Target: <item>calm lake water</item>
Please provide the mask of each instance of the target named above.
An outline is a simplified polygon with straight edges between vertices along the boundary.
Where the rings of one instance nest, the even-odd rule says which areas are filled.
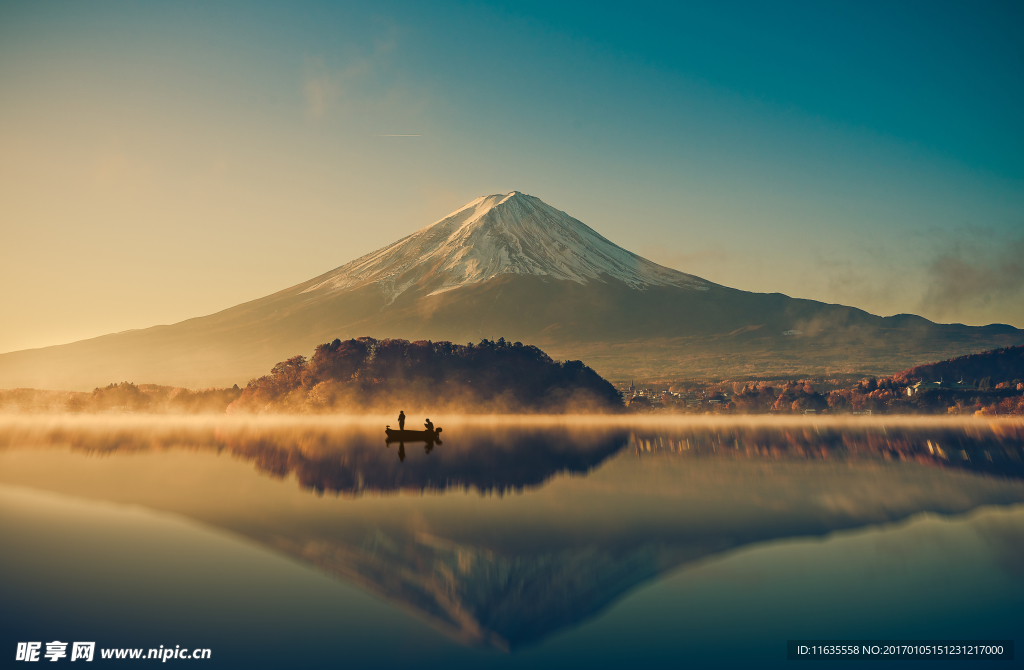
[[[433,418],[444,430],[442,444],[385,444],[382,420],[273,420],[13,417],[0,420],[0,654],[11,660],[22,641],[95,641],[98,648],[209,647],[211,660],[167,662],[215,667],[702,667],[849,666],[863,663],[786,661],[786,639],[1015,639],[1024,628],[1024,427],[1021,421],[638,420],[630,422]],[[1021,661],[984,661],[981,667],[1009,667]],[[129,660],[96,660],[103,665],[133,665]],[[947,667],[973,667],[971,661],[945,661]]]

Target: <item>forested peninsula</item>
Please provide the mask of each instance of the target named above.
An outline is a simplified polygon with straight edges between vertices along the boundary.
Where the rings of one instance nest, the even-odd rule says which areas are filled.
[[[483,340],[478,344],[457,345],[450,342],[414,341],[363,337],[345,341],[337,340],[317,346],[312,357],[296,356],[275,365],[269,374],[249,381],[239,398],[228,407],[228,413],[283,413],[369,412],[396,413],[400,408],[408,412],[522,413],[607,412],[622,410],[622,400],[614,386],[580,361],[554,361],[539,348],[517,342]]]

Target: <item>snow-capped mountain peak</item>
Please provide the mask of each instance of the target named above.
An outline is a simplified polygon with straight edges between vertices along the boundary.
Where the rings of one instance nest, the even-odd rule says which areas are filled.
[[[486,281],[504,274],[526,274],[586,284],[592,281],[618,280],[638,290],[655,285],[668,285],[706,290],[710,284],[702,279],[658,265],[615,245],[578,220],[532,196],[514,190],[510,193],[481,196],[440,220],[403,239],[334,270],[303,292],[344,290],[372,283],[379,284],[389,303],[414,285],[431,295]]]

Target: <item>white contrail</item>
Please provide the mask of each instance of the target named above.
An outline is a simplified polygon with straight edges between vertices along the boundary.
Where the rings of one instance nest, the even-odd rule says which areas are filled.
[[[384,134],[375,136],[379,137],[420,137],[423,135],[417,134]]]

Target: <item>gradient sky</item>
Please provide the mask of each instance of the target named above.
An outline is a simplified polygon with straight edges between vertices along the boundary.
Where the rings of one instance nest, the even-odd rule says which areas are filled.
[[[910,312],[943,322],[1024,324],[1024,6],[1020,3],[665,3],[496,3],[0,2],[0,352],[42,346],[207,314],[286,288],[392,242],[484,194],[523,190],[580,219],[614,242],[657,262],[736,288],[850,304],[881,315]]]

